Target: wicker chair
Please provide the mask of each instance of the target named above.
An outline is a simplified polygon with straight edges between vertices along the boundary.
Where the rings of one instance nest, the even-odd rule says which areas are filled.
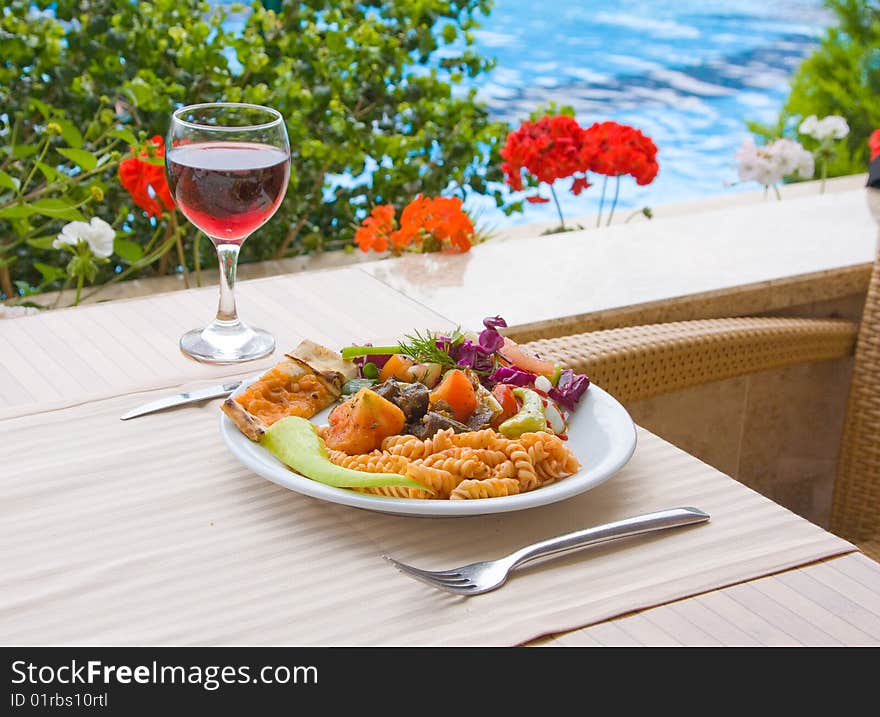
[[[841,358],[856,353],[832,503],[831,530],[857,544],[866,553],[880,561],[880,251],[879,247],[860,325],[835,319],[737,318],[688,321],[613,329],[533,341],[526,345],[531,349],[587,374],[623,402],[645,399],[668,392],[737,376],[796,364]],[[880,189],[868,189],[869,204],[880,225]]]

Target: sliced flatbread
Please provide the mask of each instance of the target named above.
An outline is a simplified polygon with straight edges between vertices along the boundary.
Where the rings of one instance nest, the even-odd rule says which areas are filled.
[[[221,408],[245,436],[254,441],[260,441],[267,428],[280,419],[289,416],[310,418],[333,403],[340,397],[342,386],[345,381],[356,376],[356,368],[350,361],[344,361],[338,353],[311,341],[304,340],[280,362],[252,384],[239,396],[225,400]]]

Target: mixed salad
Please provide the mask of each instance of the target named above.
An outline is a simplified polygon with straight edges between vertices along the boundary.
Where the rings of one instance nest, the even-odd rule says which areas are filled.
[[[478,334],[457,330],[446,336],[415,332],[392,346],[350,346],[341,351],[342,358],[354,362],[358,375],[343,385],[343,395],[358,396],[366,389],[387,399],[402,409],[406,422],[403,432],[426,438],[443,429],[453,428],[457,433],[491,427],[506,437],[516,438],[525,433],[541,431],[550,432],[565,439],[569,416],[589,387],[588,377],[530,353],[498,331],[508,325],[500,316],[484,318],[484,329]]]

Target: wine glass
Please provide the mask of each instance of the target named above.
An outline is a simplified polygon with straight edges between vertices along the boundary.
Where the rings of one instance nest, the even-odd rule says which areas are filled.
[[[275,340],[269,332],[246,325],[237,315],[234,287],[238,257],[242,242],[273,216],[285,196],[290,172],[290,151],[284,120],[279,112],[271,108],[241,103],[208,103],[182,107],[173,112],[166,145],[166,169],[170,191],[178,207],[187,219],[210,238],[216,248],[220,269],[220,297],[216,318],[205,327],[187,332],[180,338],[180,349],[187,356],[206,363],[235,363],[259,358],[274,352]]]

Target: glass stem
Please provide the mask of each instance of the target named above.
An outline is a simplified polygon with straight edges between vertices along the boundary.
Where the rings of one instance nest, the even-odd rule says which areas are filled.
[[[216,320],[225,324],[234,324],[239,322],[234,295],[234,287],[236,278],[237,264],[240,248],[238,244],[217,244],[216,249],[219,263],[220,277],[220,296]]]

